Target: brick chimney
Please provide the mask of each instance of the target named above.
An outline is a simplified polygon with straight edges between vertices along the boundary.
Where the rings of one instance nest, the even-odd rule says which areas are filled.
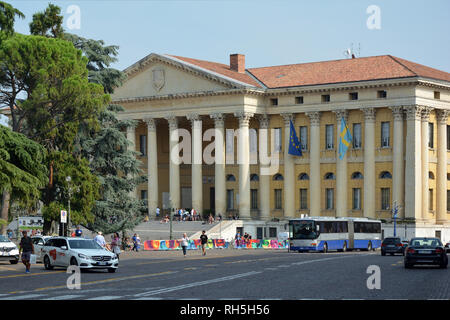
[[[245,73],[245,55],[241,54],[231,54],[230,57],[230,69],[234,71],[236,71],[240,73]]]

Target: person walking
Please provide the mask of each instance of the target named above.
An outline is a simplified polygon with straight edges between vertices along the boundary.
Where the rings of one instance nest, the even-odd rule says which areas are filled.
[[[139,251],[140,243],[140,238],[138,234],[137,236],[136,232],[132,238],[133,246],[132,251],[136,251],[137,252]]]
[[[206,234],[205,229],[204,231],[203,229],[202,234],[200,237],[202,250],[203,256],[207,255],[206,254],[206,246],[208,239],[207,235]]]
[[[181,240],[181,244],[183,252],[184,257],[186,257],[186,253],[188,244],[189,238],[188,238],[186,233],[184,233],[182,238]]]
[[[112,235],[111,247],[111,251],[115,254],[116,254],[118,258],[119,260],[119,254],[121,253],[120,246],[121,245],[120,241],[120,237],[118,233],[117,232]]]
[[[101,231],[100,231],[96,233],[98,234],[97,235],[94,239],[101,247],[105,248],[106,246],[106,242],[103,236]]]
[[[75,231],[75,236],[77,237],[81,237],[83,233],[83,232],[79,225],[78,225]]]
[[[34,248],[32,240],[30,237],[28,237],[27,231],[22,231],[23,236],[21,240],[19,245],[20,247],[19,252],[19,256],[21,253],[22,263],[25,265],[26,269],[26,273],[30,273],[31,271],[30,270],[31,266],[30,259],[31,254],[34,254]]]

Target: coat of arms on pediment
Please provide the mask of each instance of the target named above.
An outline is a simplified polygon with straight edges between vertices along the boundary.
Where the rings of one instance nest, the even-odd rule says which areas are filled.
[[[152,70],[152,84],[155,90],[159,91],[162,89],[165,84],[165,73],[164,69],[158,68]]]

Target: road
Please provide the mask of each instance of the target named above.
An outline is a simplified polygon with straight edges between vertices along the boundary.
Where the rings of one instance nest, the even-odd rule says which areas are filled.
[[[188,256],[184,258],[181,252],[156,252],[122,253],[119,270],[113,274],[102,271],[81,272],[81,289],[68,289],[66,285],[69,276],[64,269],[45,270],[42,264],[33,265],[31,274],[25,274],[23,264],[11,265],[6,262],[0,262],[0,300],[176,300],[180,299],[195,300],[258,300],[263,299],[278,300],[321,299],[450,299],[450,270],[433,267],[417,267],[413,269],[404,269],[402,256],[381,256],[379,252],[313,253],[290,253],[285,250],[207,250],[207,256],[202,256],[200,251],[188,251]],[[368,279],[373,274],[368,271],[369,266],[378,266],[380,271],[380,289],[368,289]]]

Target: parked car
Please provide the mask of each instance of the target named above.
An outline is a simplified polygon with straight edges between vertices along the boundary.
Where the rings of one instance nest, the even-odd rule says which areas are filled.
[[[450,242],[447,242],[445,246],[447,254],[448,253],[450,253]]]
[[[393,255],[397,253],[399,253],[403,255],[405,250],[405,246],[401,238],[399,237],[388,237],[383,240],[383,241],[381,245],[381,255],[384,256],[388,253],[391,255]]]
[[[31,237],[34,247],[37,262],[43,262],[42,249],[46,241],[52,237],[50,236],[44,236],[40,235],[38,236],[33,236]]]
[[[106,269],[110,272],[115,272],[119,265],[118,256],[97,244],[95,240],[76,237],[53,237],[48,239],[42,249],[42,254],[44,266],[48,271],[56,267],[67,267],[71,265],[79,266],[82,269]]]
[[[19,260],[19,251],[16,245],[5,236],[1,235],[0,236],[0,261],[8,261],[12,264],[17,264]]]
[[[448,259],[445,248],[441,242],[439,238],[412,238],[405,252],[404,263],[405,268],[410,268],[417,264],[419,265],[423,264],[430,265],[438,265],[442,268],[447,268],[448,263]]]

